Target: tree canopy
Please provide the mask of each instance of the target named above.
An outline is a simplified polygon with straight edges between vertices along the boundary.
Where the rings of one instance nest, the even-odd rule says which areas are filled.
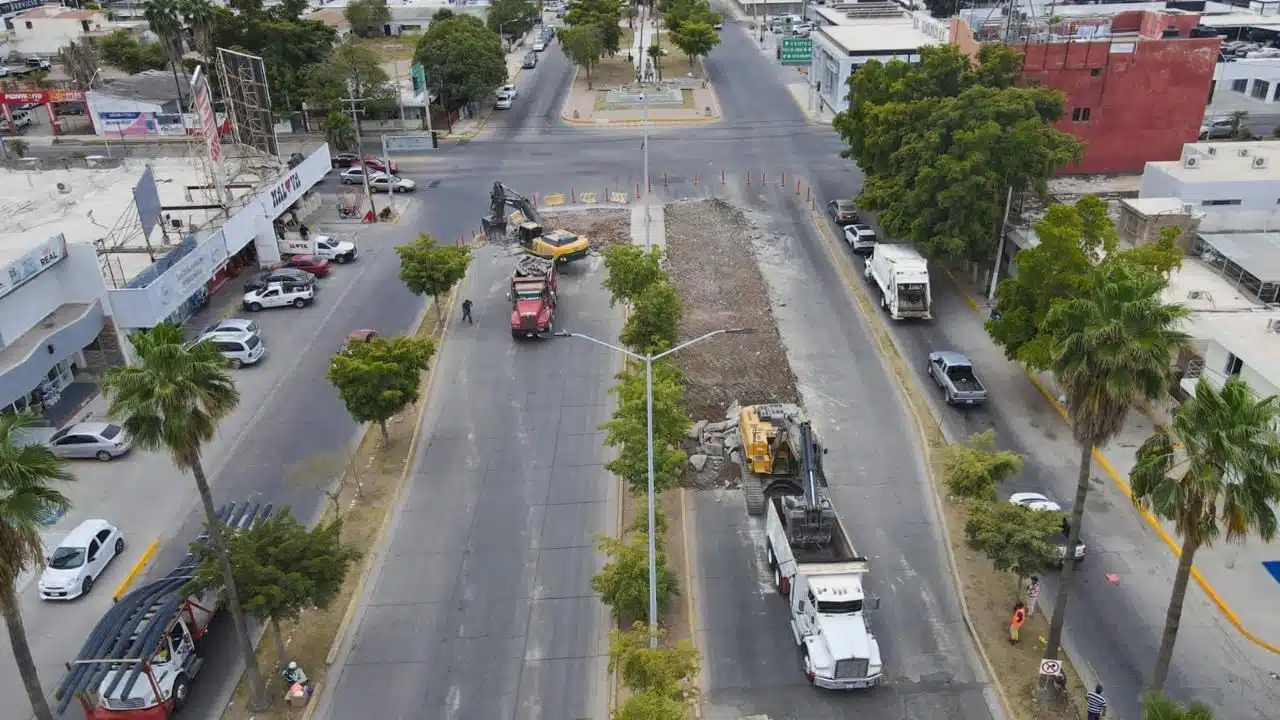
[[[540,8],[539,3],[532,0],[497,0],[489,6],[486,21],[487,27],[493,32],[501,36],[514,37],[522,36],[533,27],[540,14]]]
[[[606,469],[625,481],[634,494],[645,494],[647,486],[647,422],[645,373],[642,365],[632,362],[617,376],[619,383],[611,390],[619,399],[614,414],[601,428],[606,431],[605,445],[618,448],[618,456],[606,464]],[[678,445],[692,423],[681,406],[684,389],[679,371],[671,364],[661,361],[653,365],[653,432],[655,460],[655,489],[660,492],[676,485],[688,456]]]
[[[986,260],[993,256],[1008,189],[1045,194],[1050,173],[1080,158],[1081,143],[1049,125],[1061,116],[1065,101],[1061,93],[1048,88],[1016,86],[1023,55],[1003,45],[983,45],[977,67],[954,45],[922,47],[920,63],[869,61],[850,77],[848,85],[849,108],[838,114],[832,123],[848,146],[843,155],[856,160],[866,177],[858,203],[875,212],[889,236],[913,243],[931,258]]]
[[[505,56],[500,39],[478,19],[468,15],[456,15],[440,20],[437,12],[437,18],[423,35],[416,49],[415,59],[423,65],[429,86],[439,95],[441,104],[452,111],[470,102],[477,102],[508,80]]]
[[[603,283],[604,288],[610,292],[611,306],[619,302],[631,304],[650,286],[666,278],[666,274],[661,265],[662,253],[660,248],[654,246],[647,254],[642,247],[634,244],[621,244],[608,247],[604,254],[605,266],[608,274]]]
[[[311,106],[341,111],[343,97],[364,98],[365,111],[389,110],[394,107],[396,100],[395,91],[377,53],[368,46],[359,42],[348,40],[339,44],[325,61],[304,67],[301,76],[301,97]]]
[[[570,0],[564,21],[571,28],[590,25],[597,27],[602,54],[611,56],[619,52],[621,37],[621,7],[618,0]]]
[[[674,346],[678,342],[679,332],[678,325],[682,312],[680,298],[675,286],[664,278],[646,288],[635,299],[620,336],[622,343],[633,351],[643,355],[653,354]]]
[[[331,358],[327,377],[337,389],[351,417],[358,422],[378,422],[384,440],[388,438],[386,423],[392,416],[417,401],[420,392],[422,372],[426,370],[435,351],[435,345],[432,341],[398,336],[390,338],[373,338],[365,342],[350,342]]]
[[[710,51],[720,43],[720,35],[711,24],[702,20],[689,20],[682,23],[678,30],[671,31],[671,39],[681,51],[685,53],[692,68],[696,59],[707,56]]]
[[[964,530],[967,543],[972,549],[985,553],[998,571],[1014,573],[1021,579],[1039,572],[1053,565],[1060,558],[1054,536],[1060,531],[1063,517],[1061,513],[1034,510],[1006,502],[976,502],[971,504]]]
[[[99,59],[104,64],[134,75],[147,70],[157,70],[166,68],[169,60],[162,43],[150,43],[143,46],[127,29],[121,28],[93,41]]]
[[[216,7],[211,20],[210,46],[230,48],[263,57],[270,87],[273,107],[279,111],[296,110],[302,106],[304,81],[308,66],[325,63],[333,51],[337,32],[320,22],[298,19],[298,9],[293,4],[283,3],[264,12],[260,3],[242,3],[243,7],[236,14],[222,7]],[[220,85],[214,82],[215,93],[221,93]]]
[[[697,650],[687,641],[678,641],[674,646],[664,647],[660,642],[656,648],[649,648],[650,630],[637,621],[630,631],[615,630],[610,632],[609,670],[616,673],[626,687],[634,693],[648,693],[686,703],[690,702],[697,694],[696,684],[700,666],[700,658]],[[664,633],[658,629],[655,634],[660,639]]]
[[[465,275],[471,260],[470,247],[457,245],[440,245],[431,237],[424,233],[410,243],[395,248],[401,262],[399,276],[409,290],[416,295],[432,295],[438,313],[440,305],[439,296],[451,290]]]
[[[567,28],[560,32],[561,45],[566,55],[572,63],[583,69],[586,75],[588,89],[592,87],[592,69],[597,66],[604,51],[602,40],[602,34],[599,27],[593,24],[581,24]]]
[[[344,13],[347,20],[350,24],[353,32],[360,36],[365,37],[381,34],[383,26],[392,20],[391,12],[385,0],[353,0],[346,5]]]
[[[663,23],[670,32],[674,34],[679,34],[687,23],[701,23],[711,27],[714,33],[714,26],[722,22],[723,18],[721,14],[712,10],[707,0],[671,0],[662,4],[662,17]]]
[[[632,531],[621,539],[601,535],[596,538],[597,548],[609,558],[603,568],[591,580],[592,589],[600,594],[602,602],[609,606],[615,617],[625,622],[636,619],[648,621],[648,537],[646,532]],[[657,596],[659,616],[664,613],[678,593],[677,582],[674,574],[668,567],[663,544],[660,540],[656,545]]]
[[[949,445],[944,449],[943,457],[944,473],[950,493],[957,497],[976,500],[996,501],[996,486],[1018,473],[1022,467],[1022,457],[1014,452],[996,450],[994,430],[988,430],[983,433],[972,435],[966,443]]]

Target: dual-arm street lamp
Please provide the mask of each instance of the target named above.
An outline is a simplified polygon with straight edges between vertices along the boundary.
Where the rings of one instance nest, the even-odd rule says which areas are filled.
[[[655,538],[655,483],[653,424],[653,397],[652,364],[678,351],[722,334],[746,335],[756,333],[754,328],[728,328],[714,331],[677,345],[670,349],[654,355],[643,355],[580,333],[564,332],[555,333],[556,336],[578,338],[611,349],[645,365],[646,379],[646,426],[648,533],[648,565],[649,599],[648,624],[650,632],[649,648],[657,648],[656,628],[657,614],[657,584]]]

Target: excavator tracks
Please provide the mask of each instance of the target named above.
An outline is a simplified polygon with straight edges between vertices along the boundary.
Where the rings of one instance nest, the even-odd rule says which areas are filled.
[[[744,461],[740,467],[741,475],[741,485],[745,501],[747,514],[753,516],[759,516],[764,514],[765,506],[765,498],[762,481],[759,476],[749,470],[748,464]]]

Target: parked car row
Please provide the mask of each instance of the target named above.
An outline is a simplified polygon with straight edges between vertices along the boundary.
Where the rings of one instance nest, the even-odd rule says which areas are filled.
[[[402,193],[416,190],[416,183],[412,180],[381,171],[368,171],[364,168],[358,167],[352,167],[345,170],[340,174],[341,182],[348,185],[365,183],[366,176],[371,192],[391,192]]]

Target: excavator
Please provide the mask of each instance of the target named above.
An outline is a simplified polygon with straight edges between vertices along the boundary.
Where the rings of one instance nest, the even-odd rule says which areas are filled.
[[[491,195],[490,214],[482,219],[482,229],[489,242],[502,243],[508,240],[509,224],[515,224],[515,238],[528,253],[560,263],[566,263],[586,257],[591,247],[588,239],[562,229],[546,230],[544,219],[534,206],[527,198],[501,182],[495,182]],[[507,214],[507,207],[515,208],[513,212]]]
[[[741,407],[738,428],[742,443],[742,482],[748,515],[761,515],[765,512],[766,496],[781,495],[791,542],[798,545],[824,546],[830,541],[837,522],[834,511],[824,492],[826,482],[821,461],[826,449],[801,408],[790,404],[762,404]]]

